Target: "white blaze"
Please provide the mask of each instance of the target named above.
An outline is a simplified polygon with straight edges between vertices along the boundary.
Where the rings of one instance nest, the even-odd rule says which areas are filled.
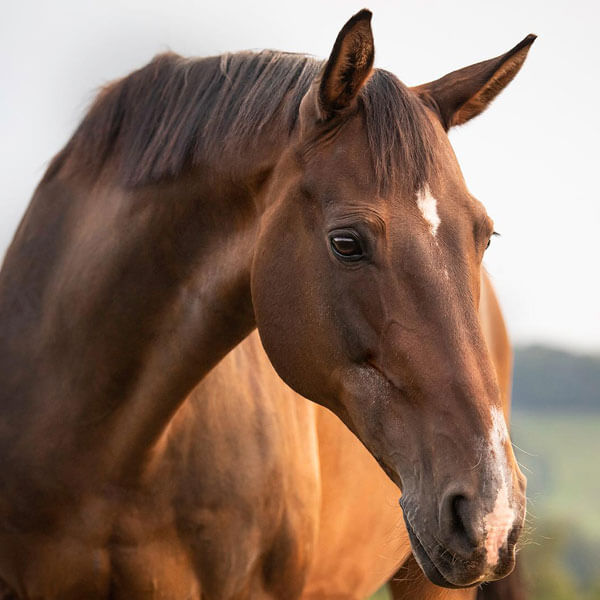
[[[484,524],[486,535],[485,547],[486,547],[488,565],[493,566],[498,562],[500,549],[505,543],[514,522],[515,515],[509,501],[509,485],[507,481],[508,469],[505,446],[508,439],[508,433],[502,412],[496,408],[492,408],[492,427],[490,433],[490,447],[492,463],[496,465],[499,477],[499,486],[493,510],[484,519]]]
[[[417,204],[424,218],[429,223],[431,234],[435,237],[437,233],[437,230],[441,222],[437,209],[437,200],[432,195],[428,184],[425,184],[423,188],[417,193]]]

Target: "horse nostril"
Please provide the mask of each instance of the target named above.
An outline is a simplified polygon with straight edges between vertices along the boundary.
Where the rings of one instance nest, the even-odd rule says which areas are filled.
[[[441,522],[442,528],[450,545],[456,550],[462,550],[470,553],[475,549],[480,546],[483,540],[483,532],[481,528],[477,526],[477,517],[474,503],[464,495],[460,494],[449,494],[444,500],[442,508]]]

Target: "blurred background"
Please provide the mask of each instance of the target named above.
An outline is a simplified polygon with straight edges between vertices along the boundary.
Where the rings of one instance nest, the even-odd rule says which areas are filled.
[[[522,552],[532,599],[600,599],[600,278],[598,274],[600,214],[598,183],[600,116],[598,109],[600,46],[597,34],[600,10],[598,1],[506,0],[502,2],[410,0],[403,2],[338,0],[293,2],[275,1],[128,0],[93,2],[82,0],[29,1],[4,0],[0,27],[0,158],[3,192],[0,204],[0,255],[4,252],[33,191],[50,159],[65,143],[100,86],[145,64],[157,53],[170,50],[186,55],[205,55],[251,48],[273,48],[327,57],[340,26],[363,5],[372,9],[376,49],[376,66],[391,70],[409,86],[428,81],[455,69],[503,53],[532,31],[539,36],[521,73],[484,115],[450,134],[470,191],[485,204],[500,234],[486,254],[486,264],[497,288],[516,349],[512,429],[519,459],[529,480],[529,534]]]

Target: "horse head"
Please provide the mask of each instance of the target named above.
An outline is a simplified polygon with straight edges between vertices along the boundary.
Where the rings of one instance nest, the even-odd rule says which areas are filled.
[[[483,205],[468,192],[446,132],[480,113],[518,72],[535,37],[531,35],[502,56],[454,72],[434,82],[408,89],[389,73],[373,69],[374,50],[369,11],[362,10],[341,29],[328,61],[302,100],[291,141],[275,167],[267,190],[268,202],[252,264],[252,301],[262,342],[279,375],[296,391],[334,411],[366,446],[402,491],[401,503],[416,558],[430,580],[444,587],[462,587],[506,576],[514,567],[516,543],[525,515],[525,480],[516,462],[505,423],[496,376],[484,340],[478,314],[482,258],[495,229]]]

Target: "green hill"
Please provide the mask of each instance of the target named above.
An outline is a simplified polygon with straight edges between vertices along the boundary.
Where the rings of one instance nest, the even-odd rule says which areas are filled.
[[[513,408],[536,413],[550,411],[586,412],[600,412],[600,356],[581,355],[542,346],[517,347],[515,353],[513,387]]]

